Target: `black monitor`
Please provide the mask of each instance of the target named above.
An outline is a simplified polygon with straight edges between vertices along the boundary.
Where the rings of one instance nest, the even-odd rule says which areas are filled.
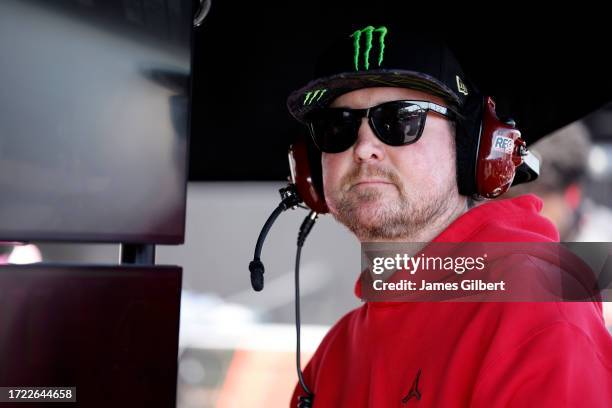
[[[19,241],[71,241],[179,244],[184,241],[185,207],[190,99],[192,0],[39,0],[1,0],[0,5],[0,198],[0,239]]]
[[[181,268],[170,266],[143,267],[139,266],[48,265],[0,266],[0,387],[76,387],[76,407],[174,407],[176,399],[177,361],[181,280]]]

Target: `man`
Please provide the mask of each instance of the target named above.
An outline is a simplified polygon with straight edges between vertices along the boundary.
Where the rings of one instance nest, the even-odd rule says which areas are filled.
[[[470,100],[478,92],[470,85],[456,60],[441,42],[385,26],[370,26],[352,31],[322,57],[316,79],[290,95],[287,106],[295,118],[307,125],[320,152],[322,191],[331,214],[364,242],[556,242],[560,237],[552,224],[538,214],[543,203],[534,195],[471,206],[469,171],[463,165],[467,134],[465,122]],[[600,302],[526,303],[367,302],[347,314],[331,328],[303,373],[315,407],[511,407],[610,406],[612,399],[612,339],[603,326]],[[550,267],[545,260],[521,255],[509,255],[503,262],[521,265],[537,273]],[[298,383],[290,405],[309,394]],[[361,296],[360,284],[355,285],[356,295]]]

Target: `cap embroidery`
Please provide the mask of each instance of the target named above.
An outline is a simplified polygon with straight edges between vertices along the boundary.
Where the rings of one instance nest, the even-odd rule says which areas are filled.
[[[459,92],[467,96],[468,95],[468,91],[466,86],[463,82],[459,76],[456,76],[457,86]]]
[[[376,28],[372,26],[368,26],[360,30],[356,30],[350,37],[353,37],[354,57],[354,66],[356,71],[359,71],[360,42],[361,42],[362,34],[365,34],[365,48],[363,54],[363,62],[365,70],[369,70],[369,59],[372,46],[373,33],[375,32],[379,33],[379,52],[377,61],[378,67],[382,64],[384,56],[385,44],[385,38],[388,32],[387,28],[383,26]]]
[[[305,95],[303,105],[309,105],[313,103],[314,102],[318,102],[326,91],[328,90],[326,89],[318,89],[307,92]]]

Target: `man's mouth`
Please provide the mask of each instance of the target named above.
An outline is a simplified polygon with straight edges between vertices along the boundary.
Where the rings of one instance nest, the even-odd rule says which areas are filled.
[[[387,180],[381,179],[363,179],[354,183],[351,187],[351,188],[359,186],[367,186],[386,185],[393,185],[395,184]]]

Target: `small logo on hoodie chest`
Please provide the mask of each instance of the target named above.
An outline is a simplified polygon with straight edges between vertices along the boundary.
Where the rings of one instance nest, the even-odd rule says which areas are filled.
[[[421,392],[419,388],[419,380],[421,373],[421,369],[419,369],[417,373],[407,394],[401,400],[402,404],[407,404],[410,400],[414,399],[418,401],[421,400],[421,396],[422,396]]]

